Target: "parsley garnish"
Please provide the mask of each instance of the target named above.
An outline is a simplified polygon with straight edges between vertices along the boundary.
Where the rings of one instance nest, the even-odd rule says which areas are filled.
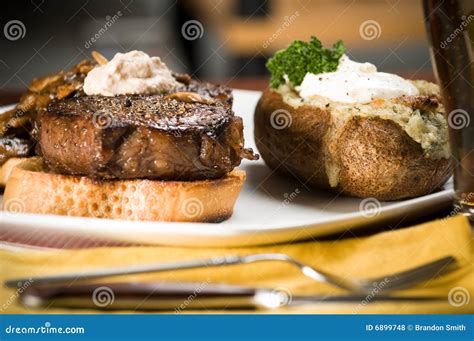
[[[294,86],[300,85],[303,80],[307,72],[317,74],[327,72],[332,72],[336,70],[339,62],[340,57],[344,54],[344,46],[341,40],[337,41],[331,49],[324,48],[319,40],[312,35],[309,42],[297,40],[291,43],[286,49],[276,52],[273,57],[268,60],[266,64],[267,69],[270,71],[271,75],[270,83],[271,87],[276,88],[285,82],[285,74]]]

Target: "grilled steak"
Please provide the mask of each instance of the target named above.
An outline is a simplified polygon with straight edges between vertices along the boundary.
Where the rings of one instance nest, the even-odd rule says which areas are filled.
[[[4,113],[0,114],[0,166],[10,158],[17,157],[25,157],[34,155],[34,147],[36,139],[35,122],[37,114],[47,106],[50,102],[75,95],[79,93],[83,94],[82,90],[82,85],[87,74],[96,64],[88,60],[84,60],[67,71],[61,71],[55,74],[33,79],[28,87],[28,91],[20,99],[19,103],[12,109]]]
[[[242,158],[255,158],[253,151],[243,148],[243,126],[241,118],[234,115],[231,109],[232,101],[230,90],[208,84],[190,82],[172,94],[104,96],[82,96],[60,100],[49,105],[46,111],[41,113],[38,120],[40,149],[46,164],[54,171],[65,174],[80,175],[109,179],[117,178],[124,179],[144,178],[170,180],[187,180],[210,179],[221,177],[240,164]]]

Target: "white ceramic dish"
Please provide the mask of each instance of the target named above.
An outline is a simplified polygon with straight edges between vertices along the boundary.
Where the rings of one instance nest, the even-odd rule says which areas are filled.
[[[423,197],[403,201],[380,203],[373,201],[347,197],[307,188],[298,182],[286,179],[274,174],[260,160],[256,162],[244,161],[241,167],[247,171],[247,180],[236,205],[234,215],[228,220],[219,224],[205,223],[182,223],[142,222],[46,215],[16,214],[0,211],[0,232],[12,231],[55,236],[63,235],[140,243],[200,247],[246,246],[294,241],[357,229],[371,224],[394,223],[425,215],[450,205],[453,196],[452,183],[448,182],[443,190]],[[253,137],[253,112],[261,92],[235,90],[234,111],[244,119],[246,146],[255,148]]]

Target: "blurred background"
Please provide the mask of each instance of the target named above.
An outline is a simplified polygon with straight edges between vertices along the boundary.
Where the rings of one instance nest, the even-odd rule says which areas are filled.
[[[84,58],[89,58],[91,51],[96,50],[110,58],[116,53],[137,49],[161,57],[173,70],[189,73],[198,78],[218,82],[240,88],[263,89],[268,79],[265,64],[266,59],[295,39],[307,39],[314,34],[325,44],[329,45],[343,38],[349,55],[357,61],[368,61],[377,65],[380,70],[398,73],[408,78],[433,78],[424,28],[421,1],[411,0],[186,0],[139,0],[79,1],[17,0],[3,2],[0,17],[3,30],[0,40],[0,82],[3,102],[13,100],[28,84],[33,77],[69,68]]]

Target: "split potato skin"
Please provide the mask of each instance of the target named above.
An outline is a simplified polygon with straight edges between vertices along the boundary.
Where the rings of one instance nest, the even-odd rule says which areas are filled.
[[[296,108],[286,103],[278,92],[268,89],[263,94],[257,105],[254,119],[256,144],[260,154],[268,166],[282,175],[296,178],[301,182],[311,186],[362,198],[374,198],[385,201],[411,198],[428,194],[440,188],[451,175],[451,161],[445,158],[433,159],[426,157],[420,144],[416,142],[395,122],[377,117],[352,116],[343,126],[336,128],[329,108],[325,108],[303,105]],[[278,114],[289,116],[280,118],[286,120],[281,126],[276,122]],[[333,182],[336,177],[337,186],[331,186],[329,182]]]

